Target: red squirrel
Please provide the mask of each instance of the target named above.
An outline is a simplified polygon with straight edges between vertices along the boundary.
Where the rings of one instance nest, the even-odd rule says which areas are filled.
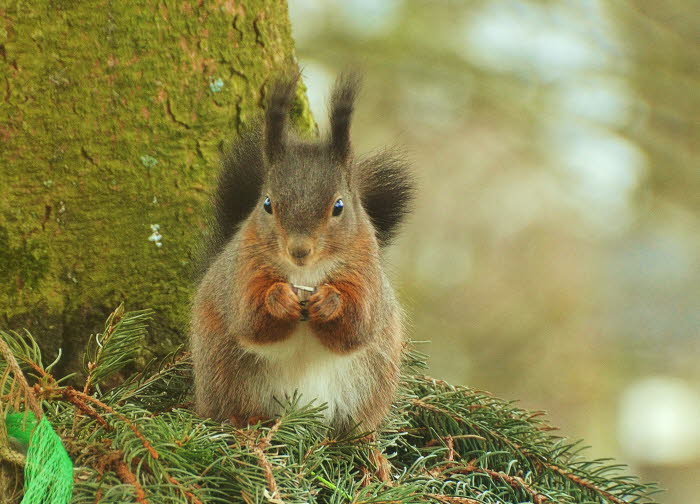
[[[404,335],[402,311],[383,268],[383,251],[410,209],[415,187],[407,163],[397,154],[387,151],[357,160],[351,150],[350,125],[359,83],[357,76],[346,74],[337,79],[330,101],[330,131],[327,137],[313,142],[296,137],[286,124],[298,79],[283,80],[272,86],[262,124],[241,136],[224,156],[214,200],[213,239],[207,269],[198,284],[192,310],[191,347],[194,366],[196,411],[203,417],[241,422],[247,419],[279,415],[285,399],[299,392],[302,402],[326,403],[325,420],[330,426],[345,430],[359,424],[363,430],[376,430],[390,408],[398,381]]]

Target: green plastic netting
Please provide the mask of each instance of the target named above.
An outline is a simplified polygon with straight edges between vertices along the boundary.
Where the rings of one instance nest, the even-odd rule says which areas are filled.
[[[28,445],[26,463],[24,474],[24,496],[21,504],[67,504],[71,501],[73,486],[73,465],[63,446],[60,438],[54,431],[49,421],[44,416],[37,422],[35,415],[29,411],[25,413],[9,413],[6,418],[7,435],[21,445]]]

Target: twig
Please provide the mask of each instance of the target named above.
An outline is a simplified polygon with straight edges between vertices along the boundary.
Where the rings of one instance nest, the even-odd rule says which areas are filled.
[[[125,422],[147,450],[153,459],[159,459],[159,454],[155,449],[129,418],[122,414],[116,411],[110,406],[95,398],[68,386],[61,390],[62,395],[67,400],[81,409],[87,414],[103,422],[108,431],[111,428],[101,416],[93,409],[88,406],[84,401],[94,403]],[[167,479],[172,483],[180,487],[182,491],[190,500],[194,504],[202,504],[195,495],[190,492],[179,483],[175,478],[170,476],[165,473]],[[276,424],[268,435],[268,442],[272,434],[280,427]],[[121,468],[123,476],[128,477],[128,474]]]
[[[375,466],[376,470],[376,475],[381,482],[386,484],[391,485],[391,467],[389,462],[387,458],[383,455],[379,449],[375,448],[370,451],[370,457]]]
[[[440,413],[450,417],[458,423],[465,423],[464,419],[460,417],[455,415],[448,411],[431,404],[425,402],[420,399],[412,399],[411,403],[421,408],[438,413]]]
[[[96,367],[96,363],[99,362],[104,346],[113,334],[116,327],[123,318],[124,312],[124,306],[123,303],[117,307],[115,311],[111,313],[108,319],[107,327],[102,334],[102,342],[99,342],[100,334],[95,335],[96,344],[99,346],[95,356],[95,360],[88,362],[87,366],[88,370],[88,373],[83,390],[83,394],[88,394],[92,383],[93,376],[93,372]]]
[[[25,402],[33,412],[38,421],[42,416],[42,412],[41,408],[18,363],[11,350],[3,338],[0,338],[0,351],[19,384],[24,391]]]
[[[131,485],[134,486],[136,495],[135,496],[139,504],[148,504],[145,491],[138,481],[135,475],[131,471],[123,460],[119,460],[115,466],[115,471],[122,481]]]
[[[105,419],[100,414],[87,404],[79,397],[79,393],[71,387],[67,387],[61,390],[62,397],[69,402],[78,408],[78,410],[96,420],[101,425],[110,431],[111,428]]]
[[[264,451],[270,446],[273,435],[277,432],[281,425],[281,419],[278,418],[265,436],[257,443],[252,445],[252,451],[257,457],[264,474],[270,494],[270,498],[276,501],[283,502],[280,497],[278,486],[274,477],[272,464],[270,462],[267,458]]]
[[[123,460],[123,452],[114,449],[101,458],[95,468],[101,476],[107,468],[112,468],[123,483],[134,487],[135,497],[139,504],[150,504],[146,497],[146,493],[136,477]]]
[[[277,418],[275,422],[266,435],[262,439],[260,443],[263,447],[265,449],[270,446],[272,438],[277,431],[278,431],[282,424],[281,418]]]
[[[529,486],[522,478],[510,476],[502,472],[492,470],[485,468],[481,468],[470,464],[463,466],[452,466],[449,470],[454,473],[470,474],[471,473],[480,473],[485,474],[493,478],[498,478],[516,489],[521,489],[528,493],[533,499],[534,504],[554,504],[553,501],[550,501],[547,496],[538,492]]]
[[[481,501],[465,497],[460,497],[450,496],[438,494],[425,494],[429,497],[439,501],[446,504],[482,504]]]
[[[18,466],[24,467],[26,464],[26,457],[22,454],[4,446],[0,448],[0,459],[4,460]]]
[[[182,488],[182,490],[185,495],[192,504],[203,504],[201,500],[200,500],[191,492],[190,492],[183,487],[178,481],[178,480],[171,476],[168,477],[168,478],[170,482]]]
[[[253,452],[257,457],[264,474],[269,490],[273,499],[279,499],[279,493],[276,481],[274,477],[272,465],[266,457],[263,449],[256,445],[252,447]]]
[[[448,435],[445,439],[448,449],[448,453],[447,460],[450,461],[454,461],[455,457],[455,453],[453,437]]]
[[[71,388],[70,386],[65,388],[72,390],[71,395],[77,396],[85,401],[87,401],[97,405],[124,421],[148,451],[152,458],[156,459],[160,458],[158,453],[130,419],[124,415],[116,411],[111,407],[99,400],[93,397]]]
[[[477,439],[483,441],[487,440],[482,436],[474,434],[465,434],[463,435],[452,435],[437,439],[432,439],[427,442],[423,447],[431,447],[436,445],[444,441],[449,437],[453,440],[466,439]]]
[[[547,462],[541,461],[543,465],[552,470],[565,477],[574,483],[593,491],[603,496],[603,497],[616,504],[625,504],[627,502],[615,496],[603,489],[585,479],[568,472],[556,465]]]

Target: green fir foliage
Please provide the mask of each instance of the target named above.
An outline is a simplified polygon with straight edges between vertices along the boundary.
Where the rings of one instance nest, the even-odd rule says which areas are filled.
[[[146,310],[124,313],[124,307],[121,303],[118,308],[108,318],[103,332],[92,337],[84,354],[84,371],[87,376],[85,391],[89,390],[91,386],[99,384],[119,371],[127,364],[135,360],[144,342],[147,332],[145,322],[149,320],[152,314],[152,310]]]
[[[105,331],[87,350],[88,382],[82,392],[53,377],[41,363],[41,355],[30,334],[0,333],[22,364],[46,415],[65,445],[75,465],[74,503],[273,503],[432,503],[455,504],[498,503],[648,503],[656,489],[622,473],[621,467],[606,460],[588,460],[581,455],[582,446],[555,435],[540,412],[530,412],[485,393],[447,383],[422,375],[423,357],[413,352],[407,352],[402,385],[389,417],[378,435],[357,434],[339,439],[322,424],[322,405],[309,404],[303,397],[290,398],[282,416],[244,429],[199,418],[190,410],[191,367],[187,353],[179,352],[110,388],[98,386],[106,377],[113,377],[133,357],[133,349],[145,335],[149,311],[125,313],[121,307],[108,320]],[[22,389],[12,386],[5,361],[0,360],[1,391],[8,404],[23,404],[16,396]],[[6,439],[0,439],[0,447],[7,447]]]

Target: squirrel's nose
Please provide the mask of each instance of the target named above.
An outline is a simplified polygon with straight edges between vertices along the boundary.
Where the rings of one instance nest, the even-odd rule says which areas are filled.
[[[287,250],[292,259],[299,261],[310,255],[313,249],[313,240],[307,236],[291,235],[287,243]]]
[[[307,256],[311,251],[311,246],[304,244],[297,244],[299,245],[289,246],[288,251],[291,256],[296,259],[301,259]]]

